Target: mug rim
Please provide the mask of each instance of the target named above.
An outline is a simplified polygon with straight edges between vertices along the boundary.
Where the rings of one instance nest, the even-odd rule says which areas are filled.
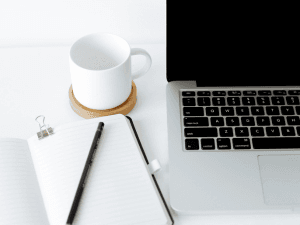
[[[71,46],[69,52],[69,57],[74,64],[79,67],[85,70],[94,71],[98,71],[96,72],[103,71],[107,71],[113,69],[115,69],[122,65],[127,61],[131,54],[131,48],[127,41],[121,37],[117,35],[109,33],[103,32],[98,32],[96,33],[87,34],[87,35],[81,37],[74,42]],[[127,47],[129,51],[128,50],[128,54],[125,59],[125,60],[120,63],[117,65],[113,67],[106,69],[101,69],[95,70],[97,69],[91,69],[85,68],[79,65],[74,61],[72,57],[71,52],[75,44],[76,44],[80,41],[82,41],[82,39],[87,38],[90,36],[99,36],[97,35],[102,35],[113,36],[119,39],[120,39],[126,43],[126,47]]]

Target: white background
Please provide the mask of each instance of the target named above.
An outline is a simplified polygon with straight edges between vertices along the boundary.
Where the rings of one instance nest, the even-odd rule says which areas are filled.
[[[154,43],[165,43],[166,33],[166,0],[47,0],[8,0],[6,1],[0,1],[0,46],[38,45],[58,45],[69,44],[80,37],[90,33],[99,32],[105,32],[119,35],[130,43],[145,43],[149,44]]]
[[[158,0],[53,0],[49,1],[39,0],[10,0],[0,2],[0,138],[9,137],[27,139],[38,132],[38,124],[33,120],[39,115],[45,115],[47,124],[53,127],[65,123],[84,119],[73,112],[69,104],[68,91],[71,84],[68,63],[68,52],[71,44],[80,37],[90,33],[99,32],[106,32],[118,35],[128,41],[131,46],[143,48],[149,52],[153,60],[151,69],[145,76],[135,81],[137,88],[137,103],[133,110],[128,114],[133,120],[142,143],[150,161],[156,158],[161,162],[162,170],[156,176],[164,196],[169,206],[167,133],[165,88],[167,83],[166,74],[166,0]],[[270,224],[275,225],[285,224],[292,225],[300,225],[300,215],[253,215],[193,216],[178,216],[172,211],[176,225],[211,225],[215,224],[238,225]],[[133,70],[139,69],[144,62],[142,57],[135,56],[132,61]]]

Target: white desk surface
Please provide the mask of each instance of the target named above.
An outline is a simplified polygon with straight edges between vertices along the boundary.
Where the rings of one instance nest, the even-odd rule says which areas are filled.
[[[65,123],[81,120],[84,119],[74,113],[70,106],[68,96],[68,91],[71,84],[68,61],[68,54],[70,46],[54,47],[0,48],[0,138],[10,137],[26,139],[37,133],[39,127],[35,120],[38,115],[45,115],[45,123],[53,127]],[[133,110],[128,114],[133,120],[143,146],[148,156],[150,161],[156,158],[161,162],[162,170],[156,176],[163,194],[169,205],[168,177],[169,174],[168,165],[166,103],[166,44],[140,44],[130,46],[144,48],[149,52],[152,58],[152,67],[145,76],[134,81],[137,87],[137,103]],[[300,225],[300,215],[250,215],[206,216],[180,216],[171,211],[176,225],[226,225],[239,225],[243,224],[248,225],[270,224],[275,225],[279,224]],[[134,56],[132,60],[133,70],[140,68],[144,61],[143,56]],[[176,66],[170,62],[168,66]]]

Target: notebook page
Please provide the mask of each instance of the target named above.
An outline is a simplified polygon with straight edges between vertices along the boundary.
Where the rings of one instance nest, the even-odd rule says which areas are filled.
[[[104,127],[103,140],[102,138],[88,177],[86,186],[73,224],[76,225],[88,224],[93,225],[99,224],[112,225],[133,225],[137,224],[150,225],[158,225],[167,224],[167,218],[164,212],[164,208],[161,204],[157,196],[156,190],[153,185],[151,176],[147,171],[146,164],[135,140],[128,123],[128,121],[124,116],[124,119],[117,121],[109,127]]]
[[[3,139],[0,139],[0,224],[11,225],[9,224],[18,225],[49,225],[46,213],[37,180],[28,146],[27,141],[13,138],[7,138]]]
[[[132,225],[137,224],[166,224],[166,217],[157,198],[154,188],[150,182],[147,170],[143,164],[140,154],[129,130],[128,125],[124,116],[119,114],[105,117],[81,121],[54,128],[54,134],[40,141],[33,137],[28,140],[45,204],[46,209],[49,219],[51,225],[58,225],[65,224],[67,219],[92,141],[99,121],[103,121],[105,124],[99,147],[89,177],[74,224],[80,225],[88,224],[90,225],[97,224],[128,224]]]

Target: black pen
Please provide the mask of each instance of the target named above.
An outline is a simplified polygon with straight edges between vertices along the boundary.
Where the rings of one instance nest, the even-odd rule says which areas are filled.
[[[70,225],[72,224],[75,217],[76,213],[79,203],[82,194],[84,189],[86,178],[87,180],[88,174],[88,173],[92,164],[93,160],[95,154],[100,141],[100,139],[104,125],[104,123],[103,122],[99,122],[99,124],[95,134],[94,139],[91,146],[82,175],[73,201],[72,205],[67,221],[66,225]]]

